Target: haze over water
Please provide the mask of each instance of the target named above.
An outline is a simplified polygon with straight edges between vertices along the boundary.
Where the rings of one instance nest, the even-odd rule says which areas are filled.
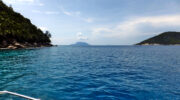
[[[163,100],[180,100],[180,55],[179,46],[102,46],[82,47],[60,46],[58,47],[46,48],[23,50],[0,50],[0,90],[7,90],[24,94],[44,100],[104,100],[150,100],[154,99]],[[0,95],[1,100],[17,100],[21,100],[18,98],[7,95]]]

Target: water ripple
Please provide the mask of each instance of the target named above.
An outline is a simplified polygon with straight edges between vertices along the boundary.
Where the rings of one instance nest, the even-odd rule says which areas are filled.
[[[180,99],[180,79],[180,57],[179,46],[111,46],[107,47],[105,46],[85,47],[81,47],[59,46],[61,47],[43,48],[39,49],[19,50],[0,50],[0,90],[8,90],[20,93],[39,98],[43,100],[112,100],[155,100],[153,99],[162,100],[176,100]],[[19,100],[21,99],[12,96],[4,95],[0,95],[0,99],[5,100]]]

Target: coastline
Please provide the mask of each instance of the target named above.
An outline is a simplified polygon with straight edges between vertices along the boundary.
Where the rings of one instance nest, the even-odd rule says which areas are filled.
[[[137,44],[135,45],[146,46],[162,46],[160,45],[167,46],[179,46],[180,44],[165,44],[153,43],[144,43],[142,44]]]
[[[1,43],[0,48],[0,50],[9,50],[22,49],[34,48],[47,47],[52,47],[53,45],[49,43],[30,43],[24,42],[26,43],[13,42],[15,43],[2,45]]]

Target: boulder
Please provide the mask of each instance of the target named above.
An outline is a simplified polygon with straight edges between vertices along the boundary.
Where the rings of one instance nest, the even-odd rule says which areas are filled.
[[[17,47],[13,45],[10,45],[6,48],[9,49],[17,49]]]

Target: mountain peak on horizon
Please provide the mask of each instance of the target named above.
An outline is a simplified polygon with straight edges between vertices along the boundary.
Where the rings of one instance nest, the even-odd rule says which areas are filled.
[[[90,46],[88,43],[84,42],[77,42],[74,44],[71,45],[73,46]]]

